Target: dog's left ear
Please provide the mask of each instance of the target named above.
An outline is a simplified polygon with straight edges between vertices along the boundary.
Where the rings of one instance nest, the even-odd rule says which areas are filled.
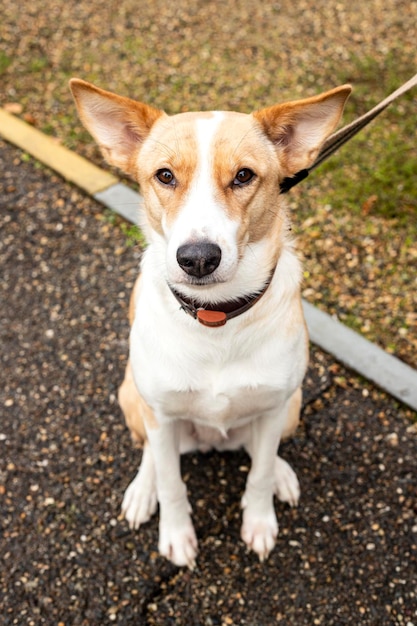
[[[351,85],[344,85],[323,94],[306,99],[280,104],[254,112],[253,116],[261,125],[265,133],[277,148],[284,176],[293,176],[298,172],[311,166],[316,158],[322,145],[326,139],[335,129],[343,112],[344,105],[351,92]]]

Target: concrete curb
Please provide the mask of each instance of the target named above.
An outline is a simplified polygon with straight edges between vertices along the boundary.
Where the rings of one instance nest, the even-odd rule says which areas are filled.
[[[115,177],[59,144],[51,138],[0,108],[0,135],[9,142],[17,146],[58,173],[65,179],[73,183],[105,206],[116,212],[132,223],[137,223],[140,205],[144,204],[141,196]],[[303,306],[311,341],[351,369],[373,382],[394,397],[417,411],[417,371],[373,344],[357,333],[307,302],[303,300]]]
[[[142,197],[123,183],[117,183],[105,190],[95,194],[93,194],[95,199],[100,202],[108,208],[116,212],[127,220],[137,225],[139,212],[142,207],[143,203]]]
[[[91,195],[99,192],[117,183],[118,179],[114,176],[94,165],[82,157],[62,146],[58,142],[11,114],[0,108],[0,133],[4,139],[17,146],[58,173],[65,179],[73,183]]]
[[[357,372],[415,410],[417,410],[417,371],[347,327],[334,318],[303,300],[303,307],[311,341],[353,370]]]

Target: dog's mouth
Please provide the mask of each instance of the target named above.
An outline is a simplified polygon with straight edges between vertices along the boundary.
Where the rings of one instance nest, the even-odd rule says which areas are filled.
[[[208,287],[213,286],[224,283],[226,281],[212,274],[211,275],[202,277],[200,278],[188,275],[184,277],[185,279],[182,284],[186,285],[190,287]]]
[[[241,304],[250,299],[252,294],[245,295],[242,297],[231,298],[226,300],[217,298],[211,300],[210,296],[207,291],[203,293],[203,288],[208,286],[205,284],[196,285],[201,288],[201,290],[197,288],[195,291],[184,289],[184,285],[175,284],[168,282],[168,285],[171,291],[179,301],[184,302],[196,309],[217,310],[222,310],[228,312],[236,308],[237,304]],[[191,283],[187,283],[187,287],[191,287]],[[215,283],[212,283],[213,289]]]

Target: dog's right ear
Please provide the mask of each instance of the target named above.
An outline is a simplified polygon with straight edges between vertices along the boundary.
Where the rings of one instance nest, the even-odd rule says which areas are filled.
[[[135,157],[138,149],[149,133],[151,128],[157,119],[164,115],[164,112],[139,102],[108,92],[80,79],[71,79],[70,86],[80,118],[83,124],[99,145],[106,160],[130,175],[134,175]]]

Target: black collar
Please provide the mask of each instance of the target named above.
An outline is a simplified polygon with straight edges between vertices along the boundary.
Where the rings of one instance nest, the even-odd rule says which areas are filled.
[[[225,302],[200,306],[195,299],[185,296],[177,291],[168,283],[170,290],[180,304],[182,309],[205,326],[216,327],[225,325],[227,321],[244,313],[256,304],[264,294],[268,288],[272,280],[275,271],[275,267],[261,291],[248,295],[236,300],[225,301]]]

